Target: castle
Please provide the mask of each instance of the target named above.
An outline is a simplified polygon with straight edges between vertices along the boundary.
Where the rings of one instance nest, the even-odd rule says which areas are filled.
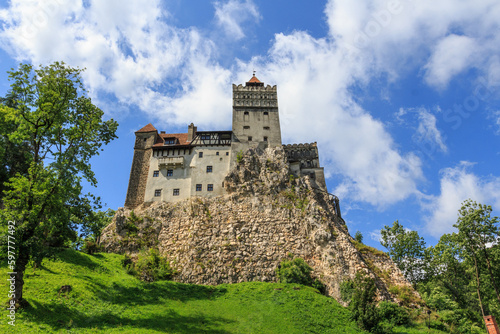
[[[164,130],[159,133],[153,125],[149,124],[135,132],[136,138],[134,148],[134,153],[126,199],[124,207],[133,208],[144,203],[157,201],[176,202],[194,196],[212,197],[224,194],[224,178],[248,149],[263,150],[268,147],[283,146],[287,156],[291,173],[297,177],[308,176],[318,189],[327,191],[323,169],[319,163],[317,143],[282,145],[276,86],[265,85],[255,75],[244,85],[233,85],[233,98],[232,131],[198,131],[192,122],[188,127],[187,133],[166,134]]]

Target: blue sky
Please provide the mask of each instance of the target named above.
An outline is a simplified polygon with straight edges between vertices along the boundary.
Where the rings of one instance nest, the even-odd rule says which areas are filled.
[[[231,128],[231,84],[247,82],[255,69],[260,80],[277,87],[284,143],[318,142],[321,162],[325,169],[329,191],[339,196],[344,217],[352,234],[357,230],[362,231],[366,243],[381,248],[377,240],[380,229],[398,219],[405,227],[419,232],[432,245],[444,234],[452,231],[460,204],[467,197],[492,206],[498,216],[500,204],[500,2],[493,0],[463,1],[369,0],[363,1],[341,0],[319,1],[252,0],[126,1],[31,0],[27,1],[0,1],[0,92],[4,95],[9,88],[6,71],[23,61],[39,65],[61,60],[72,66],[85,67],[84,79],[93,100],[106,114],[119,122],[118,138],[91,162],[99,182],[97,189],[85,188],[100,196],[107,206],[116,209],[124,204],[133,152],[134,132],[151,121],[160,131],[186,132],[188,123],[194,122],[200,130],[225,130]]]

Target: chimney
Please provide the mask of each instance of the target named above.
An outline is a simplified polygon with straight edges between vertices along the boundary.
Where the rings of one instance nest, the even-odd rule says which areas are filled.
[[[500,332],[494,316],[488,315],[490,316],[485,316],[484,319],[488,333],[489,334],[500,334]]]
[[[188,124],[188,136],[187,141],[190,142],[192,141],[196,133],[197,129],[197,128],[192,122],[189,126]]]

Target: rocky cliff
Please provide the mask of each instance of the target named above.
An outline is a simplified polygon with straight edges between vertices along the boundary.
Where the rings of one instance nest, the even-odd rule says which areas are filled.
[[[313,275],[326,285],[328,294],[340,301],[340,283],[348,279],[353,279],[358,271],[363,271],[375,278],[381,299],[390,299],[398,301],[397,291],[410,291],[411,287],[400,271],[386,255],[366,246],[358,244],[350,237],[344,222],[335,212],[335,204],[329,194],[316,189],[314,181],[309,176],[296,179],[290,175],[288,163],[283,148],[268,148],[263,151],[249,150],[239,161],[223,182],[227,195],[209,199],[195,197],[176,203],[162,203],[144,204],[132,212],[122,208],[118,210],[112,222],[105,230],[100,243],[109,252],[136,254],[141,248],[157,246],[162,254],[169,258],[178,272],[174,280],[187,283],[206,284],[233,283],[247,281],[276,281],[275,268],[290,254],[303,258],[314,270]]]

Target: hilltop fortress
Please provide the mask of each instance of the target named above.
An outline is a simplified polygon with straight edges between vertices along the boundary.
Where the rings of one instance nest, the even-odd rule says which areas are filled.
[[[363,272],[375,280],[380,299],[401,302],[421,303],[419,297],[397,267],[386,254],[353,240],[341,215],[338,199],[327,192],[323,169],[319,166],[317,143],[282,145],[276,86],[266,86],[254,76],[244,85],[233,85],[233,110],[232,131],[198,131],[194,124],[188,125],[188,133],[176,134],[159,133],[150,123],[137,132],[131,173],[125,207],[118,209],[112,221],[103,231],[100,244],[104,251],[130,255],[135,260],[142,249],[157,248],[160,254],[168,259],[176,274],[171,278],[179,282],[199,284],[216,284],[252,281],[277,282],[276,269],[282,261],[292,256],[304,259],[313,269],[312,276],[324,283],[326,293],[345,304],[341,297],[342,282],[355,279],[358,272]]]
[[[323,169],[319,163],[317,143],[282,145],[277,93],[277,86],[264,85],[255,75],[244,85],[233,85],[232,131],[199,131],[193,123],[189,124],[187,133],[166,134],[164,130],[159,133],[153,125],[149,124],[137,131],[133,159],[125,205],[128,208],[134,208],[144,203],[155,202],[177,202],[193,196],[213,197],[225,194],[224,179],[246,151],[250,148],[260,152],[269,147],[284,147],[291,174],[297,177],[308,176],[315,188],[327,191]]]

